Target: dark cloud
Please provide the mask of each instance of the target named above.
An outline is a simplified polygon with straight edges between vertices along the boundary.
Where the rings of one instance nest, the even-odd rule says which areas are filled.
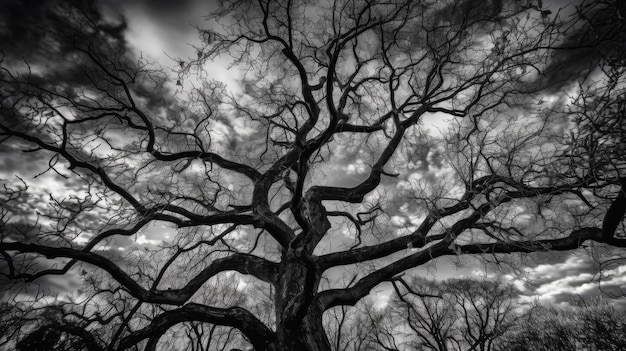
[[[24,1],[16,0],[3,1],[0,7],[0,40],[3,44],[3,54],[8,58],[23,59],[36,62],[62,58],[66,58],[76,52],[76,47],[80,45],[76,40],[87,39],[87,35],[82,36],[75,36],[82,29],[86,29],[90,24],[86,19],[92,20],[91,24],[96,23],[90,39],[102,34],[119,41],[123,41],[123,32],[125,28],[125,23],[110,23],[105,20],[93,1],[55,0],[46,1],[28,0]]]
[[[48,162],[52,154],[44,152],[27,152],[33,149],[33,145],[28,145],[15,139],[0,143],[0,168],[0,184],[5,183],[1,177],[8,175],[11,179],[10,182],[14,183],[18,180],[12,178],[18,173],[20,176],[33,177],[47,169]]]
[[[114,13],[126,14],[130,16],[137,12],[141,12],[162,26],[181,31],[185,31],[189,30],[189,24],[194,21],[190,14],[200,19],[201,14],[194,11],[202,4],[212,3],[211,1],[185,0],[171,1],[159,0],[155,1],[147,0],[100,0],[99,5],[106,11]]]
[[[175,1],[155,0],[157,1],[149,0],[99,0],[99,4],[111,11],[119,10],[125,7],[137,7],[150,15],[150,17],[164,18],[179,17],[174,19],[170,19],[167,21],[176,21],[181,22],[181,16],[188,15],[190,11],[200,1],[192,0],[181,0]]]
[[[47,24],[53,15],[53,8],[58,5],[58,1],[18,0],[5,0],[0,6],[0,40],[3,44],[4,50],[10,53],[18,55],[32,54],[32,47],[46,46],[46,41],[43,29],[46,22]]]
[[[490,19],[500,14],[503,8],[503,0],[463,0],[461,1],[452,1],[442,9],[435,13],[435,18],[449,19],[454,25],[455,23],[478,22],[484,20]]]
[[[626,40],[626,2],[614,0],[602,3],[591,1],[584,2],[579,7],[580,13],[571,15],[579,20],[578,25],[574,26],[575,30],[571,30],[568,37],[557,47],[548,65],[545,69],[543,77],[538,83],[548,87],[548,92],[557,92],[585,77],[603,60],[611,60],[618,59],[623,60]]]

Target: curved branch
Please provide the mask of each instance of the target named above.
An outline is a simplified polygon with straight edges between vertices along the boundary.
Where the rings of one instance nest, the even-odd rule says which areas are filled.
[[[333,289],[322,292],[318,296],[323,311],[339,305],[353,305],[368,294],[372,288],[384,281],[392,279],[395,275],[400,273],[407,269],[424,264],[435,258],[446,254],[447,248],[445,243],[442,241],[419,252],[406,257],[375,271],[362,278],[353,286],[349,288],[339,289]]]
[[[140,285],[116,263],[96,253],[80,251],[72,248],[59,248],[39,245],[14,242],[15,243],[0,243],[0,251],[18,251],[24,253],[38,253],[48,258],[70,258],[94,265],[106,271],[119,283],[126,288],[131,295],[144,302],[177,305],[182,305],[191,298],[200,287],[208,280],[219,273],[226,271],[236,271],[242,274],[248,274],[269,283],[274,283],[278,271],[277,264],[253,255],[241,253],[236,253],[224,258],[215,260],[192,279],[182,288],[169,290],[146,289]],[[11,278],[32,278],[29,276],[15,276]]]
[[[240,307],[222,308],[211,307],[195,303],[191,303],[175,310],[165,312],[153,319],[149,326],[140,330],[134,332],[122,339],[117,350],[124,350],[129,348],[141,341],[148,338],[157,338],[170,328],[179,323],[190,321],[198,321],[237,328],[249,339],[255,350],[269,350],[271,346],[275,341],[275,334],[249,311]]]
[[[443,240],[421,251],[401,259],[377,270],[360,279],[353,287],[342,289],[333,289],[322,292],[317,296],[324,311],[337,305],[353,305],[368,294],[377,285],[384,281],[390,280],[396,275],[406,270],[423,264],[431,260],[445,255],[476,254],[528,253],[548,250],[553,251],[565,251],[579,248],[585,241],[590,240],[602,243],[606,242],[603,236],[602,229],[593,227],[587,227],[572,231],[569,236],[555,239],[520,241],[459,245],[453,244],[449,245],[447,241]],[[626,248],[626,240],[620,240],[612,245]]]
[[[52,324],[43,326],[35,330],[30,332],[28,336],[27,336],[16,344],[17,350],[29,350],[32,345],[33,347],[32,341],[37,346],[42,340],[30,340],[29,337],[30,336],[36,335],[47,330],[53,330],[73,335],[81,339],[87,351],[102,351],[103,349],[98,343],[93,334],[81,327],[69,324]],[[55,345],[46,345],[50,347]]]
[[[255,182],[252,201],[254,214],[259,217],[262,222],[261,227],[267,230],[278,243],[282,246],[286,248],[295,237],[293,230],[275,213],[270,209],[270,205],[268,199],[268,194],[271,187],[277,180],[282,179],[283,172],[291,167],[299,161],[299,149],[292,150],[277,161],[263,174],[259,180]]]
[[[423,221],[419,228],[409,235],[400,237],[378,244],[361,247],[354,249],[327,254],[319,257],[318,264],[322,270],[337,266],[351,264],[380,258],[398,252],[409,246],[413,248],[422,248],[428,243],[442,239],[446,234],[428,236],[429,231],[439,219],[461,212],[470,208],[471,200],[480,193],[488,193],[501,184],[511,187],[502,198],[491,203],[486,203],[480,206],[467,217],[458,221],[451,230],[451,234],[455,236],[492,210],[500,204],[512,201],[513,199],[534,197],[545,194],[551,194],[556,195],[568,192],[576,193],[576,187],[587,185],[587,182],[567,185],[547,187],[532,187],[503,176],[495,175],[488,175],[474,180],[463,197],[457,204],[441,209],[433,209]],[[618,215],[617,211],[610,212],[613,216]],[[608,244],[609,237],[605,238]],[[619,195],[615,202],[619,200]]]
[[[196,151],[188,151],[171,154],[164,154],[156,150],[148,150],[157,160],[169,162],[184,159],[199,159],[216,164],[221,167],[244,175],[253,180],[258,180],[262,175],[254,168],[244,164],[228,160],[219,155],[210,152]]]
[[[353,203],[357,203],[362,201],[366,194],[372,191],[379,185],[382,175],[386,174],[383,169],[385,165],[393,155],[403,138],[406,129],[401,123],[397,114],[394,114],[394,121],[396,130],[392,138],[382,152],[377,161],[373,166],[369,176],[360,184],[354,187],[349,188],[322,186],[313,186],[307,191],[308,196],[322,200],[335,200]],[[427,110],[424,106],[412,115],[419,117]]]

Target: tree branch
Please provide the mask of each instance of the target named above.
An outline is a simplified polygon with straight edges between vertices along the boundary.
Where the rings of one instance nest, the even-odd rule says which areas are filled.
[[[72,248],[60,248],[31,244],[15,243],[0,243],[0,251],[18,251],[24,253],[38,253],[49,259],[54,258],[70,258],[91,264],[107,272],[133,296],[144,302],[177,305],[181,305],[188,301],[203,284],[212,277],[221,272],[228,271],[236,271],[242,274],[248,274],[269,283],[274,284],[278,270],[277,264],[253,255],[241,253],[235,253],[227,257],[215,260],[187,283],[183,288],[167,290],[145,289],[127,274],[124,269],[112,261],[96,253],[80,251]],[[14,278],[31,278],[26,275]]]
[[[156,337],[157,339],[173,326],[179,323],[191,321],[197,321],[232,327],[239,329],[251,342],[255,350],[263,351],[271,349],[271,345],[275,342],[275,336],[273,332],[251,313],[245,309],[239,307],[223,308],[211,307],[195,303],[191,303],[177,309],[165,312],[154,318],[152,320],[149,326],[134,332],[122,339],[117,350],[125,350],[145,339]]]
[[[461,245],[449,244],[444,240],[434,244],[416,253],[396,261],[367,275],[358,281],[354,286],[343,289],[333,289],[322,292],[317,296],[324,311],[337,305],[353,305],[370,292],[372,288],[384,281],[392,279],[396,275],[406,270],[423,264],[438,257],[446,255],[471,254],[478,254],[527,253],[543,251],[565,251],[579,248],[585,241],[590,240],[602,243],[606,242],[600,228],[586,227],[574,231],[566,237],[554,239],[502,242]],[[626,247],[626,240],[621,240],[617,243],[611,243],[615,246]]]

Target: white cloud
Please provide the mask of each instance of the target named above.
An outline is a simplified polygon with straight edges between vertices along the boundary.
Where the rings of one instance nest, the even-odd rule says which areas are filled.
[[[348,164],[345,168],[348,175],[362,174],[367,172],[369,168],[369,166],[364,163],[362,159],[356,159],[354,163]]]
[[[136,240],[137,244],[144,245],[148,244],[149,245],[157,245],[161,242],[160,240],[148,239],[145,234],[142,234],[138,235]]]
[[[237,291],[241,291],[246,290],[244,289],[250,284],[243,279],[240,279],[238,280]]]
[[[555,303],[570,303],[577,295],[585,298],[600,295],[604,293],[619,295],[626,293],[626,265],[622,264],[612,269],[598,273],[599,266],[589,257],[572,255],[563,262],[551,264],[542,264],[535,267],[526,268],[527,277],[525,281],[526,294],[533,298],[537,298],[541,301]]]
[[[390,220],[391,224],[398,227],[404,226],[407,222],[407,220],[405,217],[399,216],[392,216]]]

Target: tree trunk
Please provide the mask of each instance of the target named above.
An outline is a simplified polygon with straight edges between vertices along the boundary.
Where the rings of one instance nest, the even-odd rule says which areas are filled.
[[[289,249],[281,263],[278,280],[275,300],[276,304],[277,340],[276,351],[330,351],[330,344],[322,324],[322,311],[320,307],[314,300],[314,295],[317,290],[320,277],[311,260],[295,253],[294,249]]]

